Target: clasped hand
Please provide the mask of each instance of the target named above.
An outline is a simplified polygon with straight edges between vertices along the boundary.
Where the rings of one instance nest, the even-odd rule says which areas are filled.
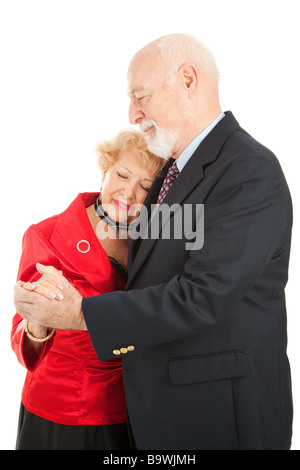
[[[38,263],[36,267],[38,271],[42,276],[38,282],[31,283],[19,281],[16,285],[14,291],[14,302],[18,313],[25,319],[29,320],[30,322],[45,326],[49,328],[87,330],[81,307],[82,301],[82,297],[79,293],[58,270],[51,266],[44,266]]]

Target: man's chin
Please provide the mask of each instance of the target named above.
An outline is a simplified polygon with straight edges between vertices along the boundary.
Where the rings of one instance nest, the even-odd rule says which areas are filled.
[[[173,148],[168,148],[165,146],[151,142],[147,142],[148,149],[150,152],[158,157],[165,159],[166,161],[170,159],[172,156],[174,152]]]

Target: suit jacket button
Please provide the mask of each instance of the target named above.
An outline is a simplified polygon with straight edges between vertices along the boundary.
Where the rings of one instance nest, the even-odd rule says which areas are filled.
[[[131,345],[127,347],[127,350],[130,352],[134,351],[135,349],[136,348],[132,345]]]
[[[126,354],[128,352],[127,348],[121,348],[120,351],[122,354]]]
[[[113,352],[113,354],[117,356],[121,354],[121,351],[117,349],[116,348]]]

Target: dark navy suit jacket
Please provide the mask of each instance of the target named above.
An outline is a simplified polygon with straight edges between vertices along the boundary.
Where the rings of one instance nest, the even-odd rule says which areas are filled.
[[[170,204],[204,204],[204,244],[201,249],[187,250],[185,237],[176,238],[173,230],[169,239],[165,238],[137,240],[131,243],[129,258],[129,277],[126,291],[83,299],[83,311],[90,335],[99,359],[104,361],[114,357],[113,351],[133,345],[123,357],[123,370],[129,418],[138,449],[287,449],[291,446],[292,424],[292,401],[290,371],[286,350],[287,344],[285,290],[288,274],[292,220],[292,206],[288,187],[276,157],[241,128],[230,111],[200,145],[174,183],[164,202]],[[163,173],[155,182],[145,202],[147,208],[155,202],[164,177]],[[194,214],[193,229],[197,229],[198,223]]]

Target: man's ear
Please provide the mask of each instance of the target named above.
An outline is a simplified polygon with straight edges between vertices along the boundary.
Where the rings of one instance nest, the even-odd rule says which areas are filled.
[[[182,64],[179,70],[181,74],[182,80],[185,88],[189,95],[189,97],[191,97],[193,93],[194,93],[198,86],[198,75],[195,66],[191,64],[185,63],[186,64]]]

